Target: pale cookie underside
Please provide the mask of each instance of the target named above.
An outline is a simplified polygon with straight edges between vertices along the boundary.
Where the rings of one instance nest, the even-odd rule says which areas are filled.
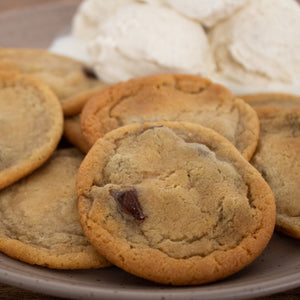
[[[213,83],[207,79],[191,75],[180,75],[164,74],[135,79],[114,85],[96,96],[87,103],[82,112],[81,122],[83,134],[91,146],[98,138],[117,127],[136,122],[179,121],[194,122],[213,129],[224,136],[236,146],[246,159],[250,159],[256,147],[259,133],[259,123],[255,112],[250,106],[240,99],[235,98],[225,87]]]
[[[299,200],[300,194],[300,162],[299,158],[300,148],[300,108],[291,108],[259,107],[257,110],[261,125],[261,135],[259,141],[257,150],[254,155],[251,162],[261,173],[270,186],[275,196],[277,209],[276,218],[276,225],[277,229],[295,238],[300,238],[300,204]]]
[[[70,58],[51,53],[46,50],[36,49],[20,49],[0,48],[0,71],[13,71],[22,73],[32,75],[41,80],[51,87],[61,102],[64,110],[68,115],[73,114],[75,110],[80,111],[86,98],[85,96],[88,91],[89,94],[94,87],[100,87],[104,84],[96,78],[95,75],[88,66],[83,63]]]
[[[79,198],[79,213],[81,222],[85,232],[92,244],[111,262],[131,273],[160,283],[177,285],[200,284],[224,278],[246,266],[258,256],[267,244],[273,232],[275,220],[275,209],[274,198],[269,187],[259,174],[240,154],[231,143],[213,131],[196,124],[180,122],[163,122],[159,123],[131,124],[110,132],[103,138],[98,140],[88,153],[79,170],[77,181],[77,191]]]
[[[55,149],[61,137],[63,128],[63,118],[61,106],[57,98],[49,88],[43,83],[25,75],[9,74],[2,73],[0,76],[0,175],[0,189],[5,187],[33,171],[49,158]]]
[[[78,219],[77,203],[75,186],[77,171],[83,158],[82,154],[77,149],[64,149],[56,152],[46,164],[29,176],[0,192],[0,250],[10,256],[25,262],[58,269],[75,269],[104,267],[109,264],[90,244],[84,235]]]

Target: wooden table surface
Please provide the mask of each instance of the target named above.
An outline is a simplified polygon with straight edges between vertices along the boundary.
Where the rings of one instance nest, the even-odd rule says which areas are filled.
[[[73,15],[77,7],[81,0],[0,0],[0,46],[13,47],[47,48],[55,37],[60,34],[63,27],[70,23]],[[55,297],[40,294],[18,288],[0,283],[0,299],[39,299],[48,300],[63,299]],[[281,299],[292,300],[300,299],[300,288],[292,290],[266,297],[255,298],[261,300]],[[60,4],[60,12],[58,16],[48,15],[44,12],[54,9]],[[44,27],[46,34],[37,34],[35,30],[31,30],[35,26]],[[29,18],[35,19],[30,24],[27,22]],[[15,25],[11,20],[19,19]],[[113,1],[111,0],[102,0],[105,1]]]

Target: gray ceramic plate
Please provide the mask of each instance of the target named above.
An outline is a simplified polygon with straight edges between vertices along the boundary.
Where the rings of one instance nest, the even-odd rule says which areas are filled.
[[[4,255],[0,255],[0,281],[8,284],[17,286],[21,288],[62,297],[77,299],[178,299],[247,299],[260,296],[268,295],[293,288],[300,287],[300,241],[275,233],[268,246],[259,258],[250,265],[238,273],[223,281],[207,285],[192,287],[175,287],[158,285],[136,277],[114,267],[96,270],[64,271],[51,270],[26,264],[12,259]]]
[[[192,287],[172,287],[157,285],[130,275],[114,267],[100,270],[65,271],[57,271],[29,265],[12,259],[0,253],[0,282],[51,295],[76,299],[200,299],[247,299],[265,295],[269,295],[294,288],[300,287],[300,242],[281,235],[275,234],[266,250],[259,258],[245,269],[226,280],[208,285]],[[32,9],[0,14],[0,34],[1,46],[14,47],[42,47],[47,48],[55,36],[61,33],[61,29],[69,24],[80,0],[68,0],[61,3],[54,2]]]

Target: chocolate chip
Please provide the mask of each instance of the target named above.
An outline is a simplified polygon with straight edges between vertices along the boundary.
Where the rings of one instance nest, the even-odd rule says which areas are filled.
[[[91,68],[85,66],[81,68],[83,69],[82,70],[85,76],[92,79],[97,79],[97,75],[96,74]]]
[[[140,205],[136,189],[129,187],[124,187],[120,189],[114,189],[110,190],[110,193],[119,204],[124,212],[134,217],[136,220],[143,221],[148,216],[145,216]]]

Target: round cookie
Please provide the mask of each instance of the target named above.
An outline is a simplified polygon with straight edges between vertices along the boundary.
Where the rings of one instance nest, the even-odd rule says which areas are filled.
[[[51,155],[54,151],[61,137],[63,129],[63,116],[61,106],[56,96],[44,83],[26,75],[20,75],[16,73],[0,73],[0,189],[4,188],[28,174],[43,164]]]
[[[32,174],[0,192],[0,251],[12,257],[31,264],[35,264],[51,268],[66,269],[98,268],[110,265],[90,244],[84,235],[78,219],[77,201],[75,185],[77,172],[83,156],[77,149],[64,149],[55,152],[48,162]]]
[[[300,239],[300,176],[300,162],[299,158],[300,148],[300,107],[296,108],[261,107],[256,109],[260,120],[261,131],[257,149],[251,161],[251,162],[261,173],[270,186],[274,194],[276,201],[276,228],[281,231],[290,236]]]
[[[88,144],[84,138],[82,134],[80,123],[80,114],[79,114],[64,119],[64,135],[69,142],[73,145],[77,147],[81,152],[86,153],[87,153],[90,148]]]
[[[256,108],[267,106],[281,107],[284,108],[300,107],[300,96],[290,94],[276,93],[263,93],[259,94],[255,94],[243,95],[238,96],[241,98],[253,107]]]
[[[133,274],[162,284],[183,285],[193,285],[207,283],[224,278],[240,270],[251,262],[262,252],[272,235],[275,222],[275,202],[272,192],[257,170],[245,160],[233,145],[214,131],[198,124],[179,122],[157,122],[159,123],[130,124],[111,131],[97,141],[89,151],[79,169],[77,179],[78,204],[80,220],[86,235],[99,252],[115,265]]]
[[[89,93],[96,91],[94,89],[101,89],[104,85],[103,81],[98,80],[96,76],[89,66],[83,63],[73,59],[51,53],[46,50],[38,49],[24,49],[0,48],[0,71],[13,71],[25,74],[33,75],[37,78],[42,80],[51,87],[61,102],[65,114],[71,115],[79,112],[87,99],[88,99]]]
[[[222,86],[202,77],[191,75],[161,74],[132,80],[114,85],[101,92],[87,102],[82,111],[81,124],[83,134],[90,145],[106,133],[120,126],[135,122],[182,121],[197,123],[215,130],[220,133],[235,145],[246,159],[250,159],[256,147],[259,134],[259,122],[255,111],[247,104],[243,100],[235,98],[229,90]]]

